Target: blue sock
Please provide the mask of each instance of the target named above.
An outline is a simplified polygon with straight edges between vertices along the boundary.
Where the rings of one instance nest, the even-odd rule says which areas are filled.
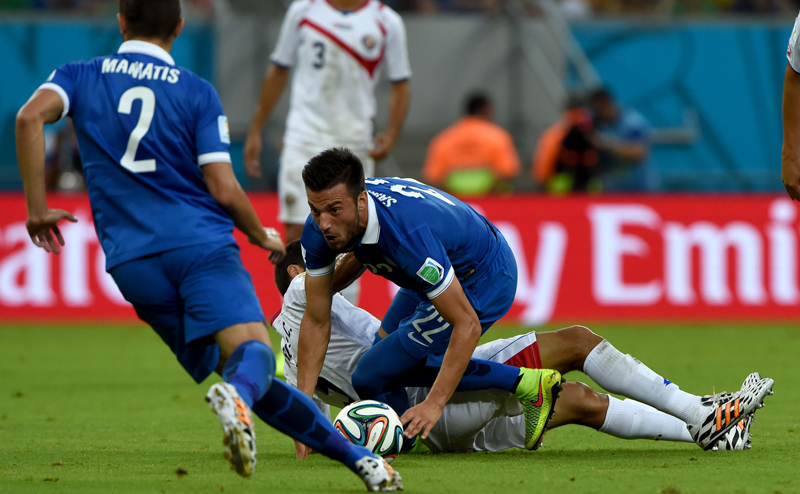
[[[335,460],[342,462],[355,473],[355,463],[366,456],[375,457],[375,455],[365,448],[350,443],[344,436],[334,429],[331,423],[310,398],[299,390],[276,379],[266,394],[250,409],[265,422],[279,431],[303,443],[307,446]]]
[[[520,368],[491,361],[472,358],[469,363],[455,391],[469,391],[489,389],[493,388],[514,392],[519,374]],[[439,373],[440,368],[419,365],[406,373],[399,381],[403,387],[431,387]]]
[[[269,389],[274,377],[276,367],[274,353],[267,345],[260,341],[253,340],[241,343],[227,360],[222,372],[223,380],[233,385],[247,405],[252,408],[254,403],[258,401]]]
[[[518,367],[511,366],[496,362],[472,358],[458,386],[456,391],[468,391],[488,389],[492,388],[505,390],[510,392],[514,392],[520,371]]]

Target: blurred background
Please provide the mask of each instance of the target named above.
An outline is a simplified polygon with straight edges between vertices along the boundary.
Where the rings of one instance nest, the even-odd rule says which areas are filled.
[[[629,317],[619,307],[641,316],[713,319],[786,317],[798,309],[796,208],[783,198],[780,176],[781,98],[786,47],[799,6],[794,0],[385,0],[405,20],[412,71],[410,108],[402,133],[390,157],[378,164],[376,176],[407,176],[435,184],[471,200],[494,221],[506,225],[505,235],[518,244],[517,256],[522,275],[514,317],[531,323],[581,317],[608,319]],[[114,0],[0,0],[0,56],[6,68],[0,82],[0,189],[7,191],[0,201],[7,217],[0,226],[0,305],[3,315],[24,319],[53,304],[93,312],[101,300],[116,300],[101,275],[84,274],[85,288],[75,287],[73,267],[36,268],[44,260],[11,234],[19,220],[21,183],[15,157],[14,120],[17,110],[59,64],[113,53],[120,43]],[[230,122],[234,168],[268,224],[274,219],[278,161],[290,93],[287,89],[264,130],[263,176],[254,180],[243,172],[242,149],[263,79],[289,0],[186,0],[183,8],[188,25],[172,50],[176,61],[216,85]],[[468,114],[490,123],[511,136],[503,159],[462,166],[447,157],[456,151],[432,152],[433,139]],[[74,133],[68,119],[47,128],[48,186],[88,215]],[[389,85],[384,78],[378,89],[377,133],[386,128]],[[277,305],[274,288],[258,288],[266,305]],[[269,278],[262,260],[245,261]],[[383,285],[373,291],[388,300],[391,290]],[[377,313],[385,302],[365,301]],[[87,266],[100,272],[99,263],[89,260]]]
[[[564,117],[572,95],[586,100],[571,102],[596,113],[589,100],[593,89],[604,87],[621,110],[640,114],[647,174],[628,184],[618,184],[616,156],[605,156],[604,143],[592,142],[600,155],[591,178],[600,177],[601,190],[640,189],[651,191],[780,191],[779,178],[781,74],[785,65],[784,51],[798,7],[792,0],[389,0],[385,3],[401,12],[406,25],[412,71],[412,102],[403,132],[391,157],[379,165],[377,175],[421,177],[429,142],[439,132],[456,122],[464,113],[469,96],[479,94],[490,100],[494,122],[511,133],[521,165],[519,173],[506,179],[508,190],[529,191],[545,189],[555,170],[547,158],[537,174],[532,168],[540,136]],[[0,80],[0,188],[12,190],[21,188],[14,155],[13,122],[17,110],[37,86],[61,63],[115,52],[120,40],[114,17],[118,6],[115,0],[0,0],[0,51],[8,74]],[[213,82],[219,90],[231,125],[235,156],[239,155],[288,0],[192,0],[184,3],[189,26],[175,46],[177,62]],[[80,168],[68,122],[52,130],[49,148],[53,187],[71,190],[81,185],[77,176],[58,177],[59,172]],[[268,171],[258,182],[239,176],[250,190],[276,189],[277,161],[289,99],[287,90],[265,131],[264,163]],[[377,130],[385,128],[388,86],[385,80],[378,93]],[[587,133],[598,130],[588,114]],[[242,171],[242,159],[234,159],[237,170]]]

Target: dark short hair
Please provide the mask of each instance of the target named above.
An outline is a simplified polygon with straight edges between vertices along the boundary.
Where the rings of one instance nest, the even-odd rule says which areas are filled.
[[[613,97],[609,90],[601,87],[592,91],[590,98],[593,103],[609,103],[613,102]]]
[[[119,0],[119,12],[126,20],[130,34],[135,37],[155,38],[163,40],[169,39],[175,31],[181,19],[181,13],[180,0]]]
[[[287,270],[290,265],[299,265],[305,267],[302,253],[302,249],[300,240],[295,240],[286,245],[286,255],[275,267],[274,277],[276,286],[283,297],[290,286],[292,280]]]
[[[475,93],[468,97],[465,110],[467,115],[476,115],[485,111],[491,106],[491,102],[487,95],[480,93]]]
[[[302,173],[303,182],[308,190],[315,192],[327,190],[344,182],[351,197],[357,202],[360,193],[366,191],[363,166],[358,157],[345,147],[329,148],[313,157],[305,166]]]

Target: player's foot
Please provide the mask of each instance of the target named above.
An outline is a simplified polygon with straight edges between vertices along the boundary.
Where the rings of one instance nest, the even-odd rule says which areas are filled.
[[[205,398],[211,409],[216,414],[222,425],[224,433],[223,442],[225,449],[223,455],[230,463],[232,468],[240,475],[244,477],[250,476],[254,472],[256,461],[256,448],[255,435],[249,407],[240,397],[234,386],[228,383],[223,382],[212,385]]]
[[[366,456],[356,462],[355,466],[358,474],[365,483],[368,492],[380,492],[403,491],[403,483],[400,474],[389,466],[382,458]]]
[[[743,450],[750,449],[752,436],[749,431],[752,420],[752,416],[745,418],[728,431],[728,432],[717,444],[711,448],[713,451],[724,450]]]
[[[713,406],[713,404],[719,401],[726,401],[734,394],[723,391],[723,392],[701,397],[701,405],[708,407]],[[742,385],[740,390],[743,391],[755,387],[763,380],[759,372],[753,372],[747,376]],[[771,390],[768,394],[773,394]]]
[[[758,408],[763,407],[763,399],[770,393],[774,383],[772,379],[762,379],[758,381],[753,380],[750,386],[744,387],[739,392],[731,394],[723,393],[705,398],[703,405],[711,407],[705,419],[699,424],[688,424],[687,427],[692,437],[699,446],[705,450],[712,449],[734,427],[745,418],[749,416]]]
[[[562,377],[558,371],[547,369],[536,369],[520,368],[522,378],[519,383],[515,394],[521,403],[525,414],[526,427],[525,444],[526,449],[535,450],[540,447],[542,438],[553,415],[555,402],[561,390]]]

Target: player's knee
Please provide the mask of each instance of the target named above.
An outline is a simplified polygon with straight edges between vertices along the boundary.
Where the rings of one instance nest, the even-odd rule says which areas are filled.
[[[575,369],[582,370],[586,358],[595,347],[603,341],[603,338],[596,334],[586,327],[576,325],[560,330],[564,332],[564,336],[569,342],[569,346],[572,350]]]
[[[363,359],[356,368],[352,375],[351,380],[352,385],[357,394],[360,399],[371,399],[379,394],[381,390],[377,388],[376,381],[367,370],[366,366],[362,365]]]

